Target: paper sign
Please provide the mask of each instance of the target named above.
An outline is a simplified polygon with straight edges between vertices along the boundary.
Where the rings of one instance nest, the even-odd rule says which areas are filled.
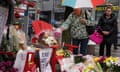
[[[40,61],[40,65],[41,69],[40,67],[41,71],[42,72],[53,72],[51,71],[50,62],[49,64],[52,53],[52,49],[50,48],[44,48],[46,49],[42,49],[39,51]],[[46,68],[48,69],[50,70],[46,70]]]

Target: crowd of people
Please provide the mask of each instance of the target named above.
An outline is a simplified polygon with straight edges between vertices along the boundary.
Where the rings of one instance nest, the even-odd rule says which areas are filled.
[[[67,30],[70,29],[70,33],[72,42],[72,45],[75,45],[80,47],[78,48],[73,49],[73,54],[79,54],[79,53],[84,55],[89,54],[89,47],[88,43],[90,39],[89,40],[89,35],[91,35],[94,31],[95,30],[99,27],[101,27],[98,30],[99,33],[102,34],[103,38],[103,40],[101,44],[99,44],[99,55],[102,56],[111,56],[111,50],[112,44],[115,50],[118,49],[117,46],[117,38],[118,28],[117,23],[118,25],[117,20],[117,16],[114,14],[111,3],[110,5],[107,5],[106,8],[105,12],[101,15],[99,19],[97,24],[94,23],[94,21],[92,13],[92,9],[90,8],[91,9],[77,8],[71,9],[71,14],[69,10],[69,12],[68,16],[65,16],[66,19],[64,19],[65,21],[60,25],[62,26],[58,27],[61,31],[62,32]],[[91,27],[89,26],[93,27],[92,33],[90,30],[87,30],[87,27]],[[30,32],[31,25],[29,29],[29,35],[31,39],[31,34],[30,36],[31,30]],[[93,53],[90,53],[94,55],[95,54],[94,52],[94,48],[92,50]],[[104,54],[104,49],[106,52],[106,54]],[[95,47],[96,46],[91,46],[94,47]],[[30,24],[32,23],[31,21]],[[106,47],[106,51],[105,49]]]
[[[73,54],[80,54],[78,53],[85,55],[87,54],[89,37],[88,33],[86,29],[87,26],[90,26],[93,20],[92,19],[92,15],[89,15],[92,13],[88,12],[89,13],[85,14],[85,11],[87,11],[81,8],[74,8],[73,10],[67,18],[59,28],[60,28],[63,33],[64,30],[68,30],[66,29],[70,28],[70,32],[72,40],[72,44],[78,46],[80,46],[80,49],[78,48],[73,49]],[[94,29],[98,29],[96,28],[100,27],[98,30],[99,33],[102,34],[103,38],[103,40],[101,44],[99,46],[99,56],[111,56],[111,48],[113,44],[115,50],[116,48],[117,50],[117,35],[118,31],[117,24],[117,18],[113,12],[112,5],[108,5],[107,7],[106,5],[106,9],[105,11],[100,18],[99,17],[98,24],[94,27],[97,27]],[[106,47],[106,54],[104,54],[104,50]],[[86,17],[87,14],[87,19]]]

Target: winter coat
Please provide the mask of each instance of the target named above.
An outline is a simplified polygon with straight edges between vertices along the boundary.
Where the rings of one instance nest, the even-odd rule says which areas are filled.
[[[61,29],[62,27],[65,31],[66,30],[70,27],[72,27],[70,29],[71,33],[70,31],[71,35],[71,37],[77,39],[84,39],[88,38],[88,35],[86,30],[86,26],[89,26],[91,22],[88,18],[88,20],[86,20],[86,24],[82,24],[82,21],[81,23],[80,18],[84,17],[84,14],[80,15],[79,17],[74,14],[76,13],[72,12],[68,17],[64,23],[62,24]]]
[[[98,25],[100,27],[99,31],[102,35],[103,34],[103,41],[112,43],[116,41],[115,40],[117,39],[117,16],[116,18],[115,14],[111,14],[111,17],[107,19],[106,16],[106,14],[103,14],[103,16],[101,16],[99,20]],[[102,32],[103,31],[107,31],[111,33],[108,35],[104,35]]]

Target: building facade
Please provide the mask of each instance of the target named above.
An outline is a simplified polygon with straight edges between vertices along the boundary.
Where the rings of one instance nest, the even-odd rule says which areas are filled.
[[[120,9],[119,8],[120,0],[107,0],[106,4],[111,3],[113,6],[113,11],[117,17],[119,18],[119,11]],[[98,6],[95,10],[95,18],[96,24],[99,18],[104,12],[106,8],[106,5],[100,5],[102,6]],[[119,20],[120,19],[118,19],[118,20]]]
[[[61,0],[34,0],[36,4],[36,9],[38,7],[37,4],[38,1],[40,3],[39,6],[41,13],[40,14],[40,18],[50,23],[51,23],[52,20],[59,20],[63,19],[64,15],[65,8],[61,6]],[[29,13],[30,12],[31,13],[35,13],[35,9],[30,9]]]

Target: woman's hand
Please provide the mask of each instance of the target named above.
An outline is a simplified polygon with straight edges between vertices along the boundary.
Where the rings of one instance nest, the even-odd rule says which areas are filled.
[[[107,31],[103,31],[101,32],[105,35],[109,35],[111,33]]]
[[[80,18],[80,20],[82,24],[86,24],[86,19],[84,18]]]

